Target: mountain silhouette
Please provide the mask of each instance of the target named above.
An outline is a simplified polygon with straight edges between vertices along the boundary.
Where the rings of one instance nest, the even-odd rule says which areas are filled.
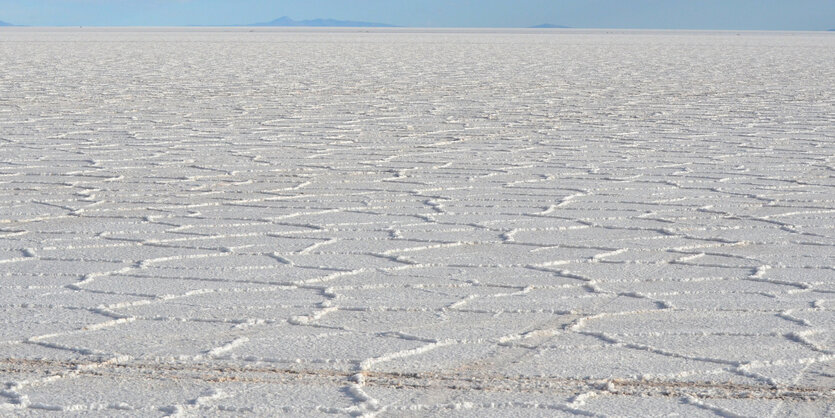
[[[288,27],[395,27],[392,25],[372,22],[348,21],[329,19],[317,19],[296,21],[286,16],[284,16],[269,22],[258,23],[247,25],[250,26],[265,26]]]
[[[564,29],[567,28],[571,28],[568,26],[558,25],[547,23],[529,27],[539,29],[544,28],[560,28]]]

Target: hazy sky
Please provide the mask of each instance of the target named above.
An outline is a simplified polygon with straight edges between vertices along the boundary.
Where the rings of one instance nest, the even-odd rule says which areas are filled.
[[[474,27],[523,27],[544,23],[593,28],[658,28],[713,29],[818,30],[835,28],[835,0],[0,0],[0,20],[23,25],[223,25],[262,22],[286,15],[295,19],[328,18],[380,22],[403,26]]]

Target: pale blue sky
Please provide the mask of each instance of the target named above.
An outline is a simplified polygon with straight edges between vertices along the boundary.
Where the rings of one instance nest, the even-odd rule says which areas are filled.
[[[745,30],[823,30],[835,27],[835,0],[0,0],[0,20],[23,25],[88,25],[111,26],[136,25],[224,25],[263,22],[285,15],[297,19],[328,18],[380,22],[402,26],[431,27],[525,27],[542,23],[550,23],[582,28],[726,29]]]

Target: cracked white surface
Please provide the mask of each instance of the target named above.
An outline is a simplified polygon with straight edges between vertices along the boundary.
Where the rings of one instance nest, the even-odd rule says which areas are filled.
[[[419,415],[494,416],[541,415],[830,416],[835,413],[835,156],[835,36],[812,33],[441,31],[197,30],[50,30],[17,28],[0,30],[0,414],[36,415],[48,411],[118,415]]]

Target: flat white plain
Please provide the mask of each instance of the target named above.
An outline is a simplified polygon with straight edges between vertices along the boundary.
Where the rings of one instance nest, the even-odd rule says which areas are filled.
[[[39,415],[45,410],[104,415],[347,415],[566,416],[774,416],[835,414],[835,179],[835,35],[821,33],[683,32],[154,29],[15,29],[0,30],[0,414]]]

